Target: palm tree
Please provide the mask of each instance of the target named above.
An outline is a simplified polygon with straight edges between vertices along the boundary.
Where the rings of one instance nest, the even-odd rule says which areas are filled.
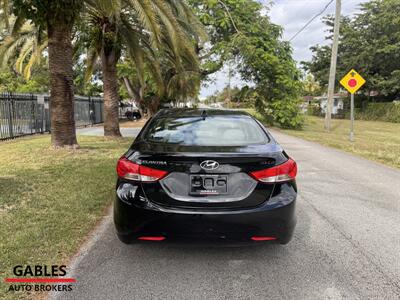
[[[123,70],[121,73],[122,80],[131,98],[135,99],[136,104],[140,108],[146,108],[149,114],[153,115],[158,109],[160,102],[164,101],[171,102],[182,102],[189,97],[193,97],[197,95],[199,90],[201,73],[197,57],[192,57],[191,53],[182,50],[177,58],[167,42],[159,50],[145,49],[143,51],[144,57],[143,61],[144,65],[142,72],[129,71],[134,67],[129,59],[124,61],[122,65]]]
[[[72,30],[75,20],[81,9],[82,5],[82,1],[78,0],[65,0],[61,1],[43,0],[27,0],[21,1],[3,0],[1,3],[3,14],[8,17],[10,11],[13,11],[17,17],[13,29],[13,33],[18,32],[28,19],[38,28],[38,33],[45,29],[48,39],[48,53],[50,80],[50,91],[51,139],[54,147],[69,147],[77,145],[74,116],[74,103],[72,57],[73,56],[71,36]]]
[[[150,65],[153,80],[157,85],[156,93],[147,101],[152,113],[156,110],[160,101],[166,94],[176,98],[197,80],[191,80],[197,70],[198,63],[192,40],[197,43],[206,36],[200,23],[183,0],[174,1],[170,0],[87,0],[85,19],[91,30],[88,57],[88,75],[92,70],[97,58],[101,58],[104,84],[105,112],[105,135],[120,135],[118,119],[118,84],[116,70],[116,64],[123,50],[134,59],[141,88],[146,85],[143,78],[145,61]],[[68,0],[59,5],[55,1],[31,0],[17,3],[13,8],[20,12],[13,25],[12,36],[8,39],[4,54],[6,57],[18,48],[19,52],[16,68],[28,78],[33,65],[39,62],[43,51],[48,44],[51,87],[52,141],[54,146],[76,145],[73,105],[72,68],[72,50],[71,39],[72,25],[80,6],[79,0]],[[157,55],[161,53],[168,56],[161,70]],[[41,9],[32,11],[32,1],[38,2]],[[138,99],[143,102],[143,93],[139,93]],[[193,66],[195,72],[186,66]],[[33,22],[25,21],[25,16]],[[22,65],[28,60],[26,67]],[[80,32],[84,37],[86,32]],[[164,48],[169,51],[159,51]]]
[[[159,51],[144,51],[145,55],[144,63],[145,67],[142,73],[128,71],[132,68],[130,61],[125,62],[125,70],[121,73],[122,80],[131,98],[135,99],[136,104],[140,108],[146,108],[150,116],[158,110],[159,104],[163,101],[176,103],[185,101],[189,97],[194,97],[198,94],[200,83],[201,73],[197,59],[194,59],[190,56],[185,59],[185,54],[184,50],[178,58],[174,57],[172,49],[166,45]]]
[[[118,96],[118,90],[117,63],[123,51],[135,61],[139,83],[142,88],[145,84],[143,77],[146,61],[151,64],[155,80],[161,82],[159,67],[157,60],[156,53],[164,47],[168,47],[174,57],[180,57],[183,52],[186,57],[190,57],[193,64],[198,64],[192,41],[193,37],[200,39],[200,34],[205,35],[202,31],[200,25],[183,0],[176,1],[156,0],[87,0],[85,20],[89,28],[91,28],[90,42],[87,59],[88,67],[87,78],[89,78],[97,59],[101,58],[105,109],[105,122],[104,127],[105,135],[120,136],[118,114],[119,103]],[[180,58],[175,62],[179,67]],[[162,88],[157,90],[163,94]],[[191,21],[192,27],[188,26]],[[138,101],[142,101],[141,96]]]

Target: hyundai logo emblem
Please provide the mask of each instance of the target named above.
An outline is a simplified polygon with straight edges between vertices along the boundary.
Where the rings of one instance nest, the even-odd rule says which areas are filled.
[[[214,170],[218,168],[219,167],[219,163],[215,161],[211,160],[208,160],[201,162],[200,167],[205,170]]]

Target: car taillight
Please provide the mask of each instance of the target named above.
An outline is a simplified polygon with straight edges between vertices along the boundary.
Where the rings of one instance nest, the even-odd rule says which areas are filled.
[[[127,159],[123,157],[119,159],[117,166],[117,170],[118,176],[126,179],[144,182],[154,182],[161,179],[167,175],[167,171],[155,169],[136,164]]]
[[[267,183],[271,183],[289,181],[295,179],[297,172],[297,165],[295,161],[291,159],[282,164],[274,167],[258,171],[251,172],[250,175],[257,180],[261,182]]]
[[[138,240],[153,241],[162,241],[166,239],[164,236],[141,236],[143,237],[138,237]]]

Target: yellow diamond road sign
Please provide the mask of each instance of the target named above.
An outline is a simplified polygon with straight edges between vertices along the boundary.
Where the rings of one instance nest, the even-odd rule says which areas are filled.
[[[340,82],[342,86],[344,86],[351,94],[355,94],[365,83],[366,82],[364,78],[353,69],[352,69],[348,74],[344,76]]]

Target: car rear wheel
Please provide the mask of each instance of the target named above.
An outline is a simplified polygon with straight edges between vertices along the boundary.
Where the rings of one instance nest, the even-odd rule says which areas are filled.
[[[289,243],[291,240],[293,236],[293,232],[287,232],[281,236],[278,240],[278,241],[281,245],[285,245]]]
[[[117,234],[118,239],[123,243],[126,244],[132,244],[133,242],[133,241],[132,237],[131,237],[127,235],[125,235]]]

